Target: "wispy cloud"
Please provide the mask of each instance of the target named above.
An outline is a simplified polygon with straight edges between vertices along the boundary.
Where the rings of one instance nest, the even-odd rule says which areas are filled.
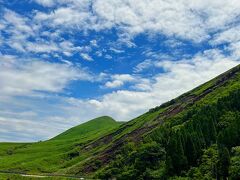
[[[80,54],[83,59],[89,61],[93,61],[93,58],[89,55],[86,53],[82,53]]]
[[[165,70],[165,72],[155,75],[151,80],[143,78],[137,80],[134,84],[135,90],[119,90],[105,95],[99,99],[93,99],[86,101],[84,101],[72,98],[70,102],[87,112],[91,109],[91,112],[93,112],[97,115],[107,114],[119,120],[127,120],[136,116],[146,111],[151,107],[153,107],[180,95],[185,92],[213,78],[239,63],[234,56],[226,56],[217,50],[211,50],[195,56],[191,59],[184,59],[176,62],[170,61],[160,61],[153,65]],[[108,85],[115,87],[122,85],[122,81],[113,81]]]
[[[136,79],[132,76],[128,74],[115,74],[117,75],[112,75],[111,77],[111,81],[106,82],[105,85],[106,88],[115,88],[123,86],[125,83],[135,81]]]
[[[12,96],[19,95],[30,96],[35,94],[39,91],[53,92],[57,93],[63,91],[69,82],[75,80],[91,80],[93,76],[86,71],[82,69],[65,64],[55,63],[46,62],[46,61],[26,59],[19,59],[14,56],[7,56],[2,55],[0,58],[0,79],[1,93],[0,97],[3,96]]]
[[[79,28],[81,30],[91,29],[98,31],[102,29],[118,28],[122,32],[132,35],[148,31],[149,32],[162,33],[168,36],[177,36],[184,39],[190,39],[197,42],[210,38],[209,32],[224,29],[238,18],[240,6],[239,2],[236,0],[230,2],[215,0],[210,2],[206,0],[201,1],[199,0],[193,2],[189,0],[179,1],[165,1],[153,0],[149,1],[143,0],[139,1],[131,0],[124,1],[120,0],[115,1],[107,0],[98,0],[96,1],[56,1],[57,7],[54,11],[55,12],[45,13],[40,12],[36,14],[36,19],[40,21],[45,21],[49,22],[49,25]],[[40,4],[47,5],[53,5],[52,1],[43,1],[46,3],[40,2]],[[66,7],[60,6],[65,3],[70,4]]]

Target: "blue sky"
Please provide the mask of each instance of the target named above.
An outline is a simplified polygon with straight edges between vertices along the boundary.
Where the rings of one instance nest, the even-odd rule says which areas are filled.
[[[173,98],[209,80],[239,63],[240,53],[240,38],[239,34],[240,26],[240,4],[238,0],[229,1],[219,0],[214,0],[210,2],[206,0],[182,0],[178,1],[168,0],[65,0],[31,0],[13,1],[0,0],[0,123],[0,141],[34,141],[47,139],[75,125],[79,124],[97,116],[108,115],[118,120],[127,121],[145,112],[149,109]]]

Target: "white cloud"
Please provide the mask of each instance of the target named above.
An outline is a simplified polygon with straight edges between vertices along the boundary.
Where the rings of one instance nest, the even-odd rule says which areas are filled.
[[[91,56],[86,53],[80,53],[81,57],[85,60],[89,61],[93,61],[93,58]]]
[[[37,43],[28,42],[26,45],[26,47],[25,48],[29,51],[27,52],[42,53],[50,53],[56,51],[60,50],[59,49],[58,46],[54,43],[39,43],[35,44]]]
[[[169,47],[174,48],[179,47],[184,45],[182,42],[178,41],[175,39],[169,39],[165,41],[164,44]]]
[[[137,65],[134,69],[134,72],[140,72],[144,70],[145,69],[147,69],[153,66],[154,62],[150,59],[147,59]]]
[[[107,53],[104,57],[109,60],[112,59],[112,56],[108,54]]]
[[[17,34],[18,32],[16,31],[19,31],[21,33],[32,34],[33,32],[32,28],[28,25],[28,19],[18,14],[13,11],[9,10],[5,10],[4,17],[3,17],[6,22],[4,23],[7,23],[14,27],[14,29],[9,28],[11,29],[10,30]]]
[[[63,56],[72,56],[75,52],[86,53],[83,48],[76,46],[72,40],[66,40],[62,35],[67,32],[72,34],[85,33],[89,30],[93,30],[97,31],[115,28],[117,30],[119,38],[118,42],[130,47],[137,46],[130,40],[134,36],[145,32],[151,36],[155,34],[161,34],[173,38],[177,37],[198,42],[205,40],[211,40],[210,34],[217,33],[211,42],[216,44],[225,41],[232,41],[238,39],[237,33],[240,29],[237,26],[240,9],[240,4],[238,0],[229,1],[217,0],[210,1],[206,0],[196,0],[193,2],[190,0],[182,0],[178,1],[168,0],[114,0],[99,0],[93,1],[83,0],[58,0],[54,1],[50,0],[42,0],[44,1],[34,0],[38,3],[47,7],[52,7],[46,12],[38,10],[34,11],[26,16],[21,15],[11,10],[3,9],[0,29],[9,36],[4,36],[3,40],[0,39],[0,43],[7,45],[18,51],[28,53],[44,53]],[[96,48],[98,44],[95,39],[89,43]],[[118,54],[122,51],[120,50],[114,48],[110,49]],[[68,41],[68,45],[60,45],[63,41]],[[176,46],[176,42],[169,44]],[[51,29],[51,31],[46,31],[46,29]],[[85,59],[90,60],[89,56]],[[110,59],[110,56],[105,57]]]
[[[74,40],[66,40],[63,34],[67,32],[71,34],[86,33],[90,30],[98,31],[115,28],[117,30],[119,38],[117,42],[125,45],[129,47],[134,47],[136,46],[131,40],[134,36],[145,32],[151,36],[155,34],[161,34],[173,38],[170,45],[177,46],[176,42],[173,43],[175,37],[186,40],[190,40],[197,42],[208,40],[214,44],[226,41],[236,41],[239,28],[235,27],[237,23],[240,12],[240,4],[238,0],[229,1],[217,0],[210,1],[206,0],[196,0],[193,2],[190,0],[182,0],[178,1],[168,0],[118,0],[114,1],[110,0],[99,0],[93,1],[83,0],[55,0],[57,1],[47,0],[42,1],[34,0],[38,3],[47,7],[52,7],[46,12],[38,10],[34,11],[26,16],[24,16],[10,10],[5,9],[3,10],[0,30],[9,36],[4,36],[3,40],[0,39],[0,43],[7,45],[16,50],[27,54],[32,53],[42,53],[51,54],[55,56],[73,56],[77,51],[79,56],[82,52],[87,60],[91,60],[90,56],[86,57],[86,53],[83,47],[75,47]],[[92,40],[90,43],[94,48],[98,46],[96,40]],[[122,51],[120,50],[114,48],[110,49],[118,54]],[[221,32],[215,35],[213,40],[211,40],[211,35],[217,32]],[[60,45],[66,41],[69,43],[62,46]],[[46,29],[52,29],[47,32]],[[105,58],[111,58],[109,55]]]
[[[213,39],[213,40],[210,41],[210,43],[216,45],[214,44],[229,43],[240,41],[239,33],[240,31],[240,26],[238,25],[239,26],[235,26],[216,34]]]
[[[39,97],[29,98],[31,97],[20,98],[22,97],[9,97],[5,100],[1,100],[0,121],[1,128],[0,131],[0,141],[31,141],[44,140],[48,139],[69,128],[77,124],[81,121],[75,108],[75,117],[72,117],[71,114],[64,110],[64,106],[68,105],[62,101],[61,97],[48,96],[43,98]]]
[[[3,13],[3,17],[0,19],[2,20],[1,22],[4,26],[5,27],[0,30],[6,35],[2,37],[4,38],[4,44],[6,44],[12,48],[22,52],[26,51],[25,50],[23,44],[24,46],[24,44],[30,36],[34,34],[34,32],[33,28],[29,25],[29,21],[28,18],[26,18],[10,10],[4,9]]]
[[[239,60],[240,60],[240,41],[232,43],[226,48],[231,53],[234,59]]]
[[[0,78],[1,96],[12,95],[26,95],[24,96],[32,95],[36,93],[36,91],[57,92],[62,92],[69,82],[73,80],[91,80],[91,75],[87,72],[79,68],[70,66],[66,64],[52,63],[44,61],[36,60],[28,60],[18,59],[13,56],[0,56]]]
[[[70,102],[81,109],[85,112],[92,111],[95,116],[104,115],[109,115],[119,120],[128,120],[146,111],[150,108],[154,107],[174,98],[191,89],[213,78],[240,63],[235,59],[235,56],[226,56],[217,50],[209,50],[197,55],[191,59],[176,61],[177,62],[169,61],[160,61],[153,65],[165,70],[165,72],[158,74],[153,77],[151,82],[145,79],[138,79],[135,83],[135,90],[119,90],[105,95],[99,99],[93,99],[85,101],[72,98]],[[118,83],[114,84],[114,80],[110,86],[119,85]],[[140,91],[138,92],[137,87]]]
[[[16,141],[20,142],[29,141],[36,141],[40,139],[36,138],[37,137],[42,137],[44,133],[44,137],[48,137],[52,135],[52,133],[56,132],[56,129],[48,125],[43,123],[39,123],[35,121],[29,120],[17,119],[0,117],[0,123],[1,127],[0,134],[1,134],[0,141]],[[50,130],[48,132],[44,130],[47,128]],[[35,136],[34,138],[32,135],[33,133]]]
[[[35,0],[37,3],[47,7],[51,7],[54,6],[56,1],[52,0]]]
[[[37,53],[50,55],[65,56],[71,56],[78,52],[84,51],[88,51],[90,47],[81,47],[74,44],[73,40],[69,39],[67,40],[61,36],[60,30],[56,29],[50,31],[50,30],[46,31],[42,25],[38,23],[31,19],[32,13],[28,16],[24,16],[17,13],[11,10],[5,9],[3,11],[2,17],[0,17],[0,25],[1,23],[0,30],[1,30],[0,35],[0,44],[9,46],[12,49],[28,55],[31,54],[35,55]],[[7,49],[6,47],[3,48]]]
[[[106,82],[105,87],[110,88],[114,88],[122,86],[124,83],[123,81],[115,80],[111,82],[110,81]]]
[[[125,52],[124,51],[124,50],[117,49],[112,47],[109,48],[111,49],[108,49],[118,54],[121,53]]]
[[[58,1],[59,6],[52,12],[49,13],[37,12],[35,19],[41,22],[46,22],[47,21],[50,26],[60,26],[82,30],[98,30],[116,28],[120,31],[131,36],[134,35],[145,32],[160,33],[169,36],[177,36],[184,39],[189,39],[198,42],[209,38],[209,32],[213,32],[224,29],[230,24],[235,22],[239,16],[240,4],[238,0],[228,1],[218,0],[214,0],[210,2],[207,0],[195,0],[197,1],[185,0],[176,1],[170,0],[166,1],[162,0],[114,0],[98,0],[94,1]],[[68,2],[67,8],[60,5],[65,3]]]
[[[110,88],[117,88],[122,86],[127,82],[131,82],[137,80],[134,77],[128,74],[117,74],[115,75],[114,75],[111,77],[112,81],[109,81],[105,83],[105,87]]]
[[[97,40],[91,40],[90,43],[92,46],[97,47],[98,47]]]
[[[105,75],[101,74],[97,78],[93,78],[93,75],[84,69],[76,66],[74,67],[70,64],[51,63],[37,59],[19,59],[14,56],[0,55],[0,85],[1,89],[0,98],[0,103],[1,107],[0,114],[0,125],[2,128],[0,131],[0,141],[35,141],[41,139],[47,139],[87,119],[79,119],[79,112],[75,109],[74,115],[65,110],[65,106],[70,107],[61,96],[58,96],[57,93],[62,93],[71,81],[77,80],[92,81],[98,80],[98,79]],[[5,129],[4,132],[1,130]]]

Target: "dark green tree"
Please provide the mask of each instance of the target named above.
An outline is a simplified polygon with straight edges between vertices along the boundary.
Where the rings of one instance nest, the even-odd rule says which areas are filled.
[[[224,147],[220,149],[219,152],[219,160],[218,169],[218,173],[223,179],[227,179],[227,178],[229,174],[228,172],[230,164],[230,157],[228,149],[225,147]]]

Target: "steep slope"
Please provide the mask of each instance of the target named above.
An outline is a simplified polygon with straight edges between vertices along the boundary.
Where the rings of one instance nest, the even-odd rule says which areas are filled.
[[[106,116],[104,116],[89,121],[78,126],[74,127],[70,129],[50,140],[42,142],[32,143],[0,143],[0,170],[5,170],[25,172],[54,172],[58,170],[67,163],[71,164],[71,161],[74,156],[78,156],[78,152],[74,149],[77,145],[86,143],[102,136],[115,128],[119,127],[121,123],[117,122],[111,118]]]
[[[123,179],[176,179],[180,178],[193,179],[207,179],[231,177],[233,179],[239,179],[240,166],[238,161],[240,158],[240,90],[240,65],[208,82],[170,101],[150,110],[146,113],[126,123],[112,127],[100,126],[101,133],[99,133],[96,121],[92,121],[69,130],[48,141],[31,144],[2,144],[2,151],[0,147],[0,170],[5,169],[26,171],[45,172],[53,172],[59,174],[82,175],[104,179],[112,178]],[[108,117],[108,121],[102,124],[116,124]],[[81,135],[77,134],[81,131]]]
[[[222,143],[218,138],[223,133],[219,123],[225,122],[229,117],[228,113],[234,112],[234,117],[232,122],[226,122],[235,125],[239,124],[237,112],[239,111],[237,106],[240,101],[234,101],[234,97],[239,100],[240,78],[240,65],[234,68],[210,81],[186,93],[181,96],[153,109],[139,117],[123,125],[111,133],[99,139],[81,147],[81,154],[83,155],[87,152],[89,158],[83,158],[76,164],[61,172],[72,174],[92,174],[104,178],[114,177],[123,178],[151,177],[159,173],[157,178],[170,177],[168,176],[180,175],[184,172],[188,171],[192,166],[198,166],[197,162],[201,159],[204,149],[210,148],[212,145]],[[157,167],[151,168],[151,164],[141,165],[148,161],[151,162],[151,153],[160,155],[152,159],[163,159],[162,161],[152,162]],[[220,104],[231,103],[231,107],[222,108]],[[238,130],[233,130],[237,137],[239,138]],[[217,153],[222,152],[224,148],[218,148]],[[228,146],[228,152],[231,151],[232,146]],[[164,164],[164,168],[160,168],[160,164]],[[128,162],[129,157],[132,157],[132,161]],[[240,145],[237,141],[234,146]],[[148,167],[150,169],[145,169],[141,166]],[[161,170],[163,174],[156,172]],[[142,161],[142,156],[146,156]],[[134,164],[138,161],[142,163]],[[213,134],[208,132],[214,132]],[[199,149],[199,151],[194,150]]]

